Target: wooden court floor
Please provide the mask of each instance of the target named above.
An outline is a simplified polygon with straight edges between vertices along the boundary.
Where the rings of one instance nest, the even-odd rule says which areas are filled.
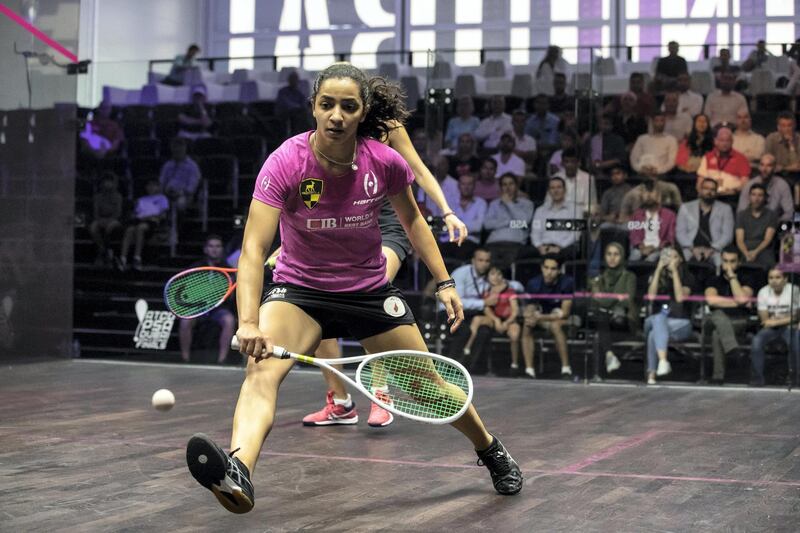
[[[242,370],[171,365],[141,365],[79,360],[2,366],[0,370],[0,531],[432,531],[610,531],[800,531],[800,413],[798,393],[772,389],[754,390],[592,385],[485,378],[477,378],[475,403],[491,430],[500,436],[522,467],[527,479],[522,493],[514,498],[495,495],[486,470],[475,465],[474,452],[455,430],[402,421],[379,431],[366,426],[367,404],[356,396],[362,419],[358,426],[306,428],[299,423],[304,413],[319,407],[324,395],[322,378],[314,371],[293,372],[283,385],[276,425],[255,471],[256,508],[247,515],[231,515],[191,478],[184,464],[184,444],[193,432],[203,431],[227,445],[234,405],[242,377]],[[157,412],[148,405],[153,390],[170,387],[178,399],[171,412]]]

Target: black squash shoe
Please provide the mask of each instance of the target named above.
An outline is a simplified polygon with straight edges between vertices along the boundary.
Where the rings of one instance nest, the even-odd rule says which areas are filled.
[[[520,468],[499,440],[493,436],[492,444],[485,450],[476,452],[479,458],[477,464],[480,466],[486,466],[490,473],[495,490],[500,494],[505,495],[515,495],[521,491],[523,484],[523,477]]]
[[[254,492],[248,468],[237,458],[233,456],[235,450],[228,455],[206,435],[198,433],[191,438],[187,445],[186,456],[187,464],[192,475],[201,485],[212,491],[221,504],[231,512],[239,514],[248,512],[254,507]]]

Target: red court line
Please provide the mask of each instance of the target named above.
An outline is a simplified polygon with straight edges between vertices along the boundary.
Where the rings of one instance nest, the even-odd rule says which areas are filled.
[[[412,466],[467,469],[480,468],[477,464],[454,464],[430,462],[387,459],[360,457],[340,456],[317,454],[309,454],[285,452],[262,451],[261,454],[266,455],[291,457],[315,459],[336,460],[358,462],[368,462],[386,464],[392,464]]]
[[[607,477],[612,478],[625,478],[651,480],[682,481],[695,482],[750,485],[770,486],[774,485],[779,486],[800,487],[800,481],[766,480],[748,480],[728,478],[722,478],[691,476],[676,476],[649,474],[631,474],[607,472],[568,472],[556,471],[552,474]]]
[[[631,437],[598,452],[576,463],[567,466],[562,469],[557,471],[557,473],[576,473],[585,468],[593,464],[611,457],[625,450],[638,446],[643,443],[653,439],[663,433],[659,430],[651,430]]]
[[[55,40],[50,37],[33,25],[28,22],[21,16],[3,3],[0,3],[0,12],[32,34],[47,45],[54,49],[73,62],[78,62],[77,56]]]
[[[749,437],[771,439],[787,439],[800,438],[800,434],[777,434],[755,433],[725,432],[708,432],[700,431],[678,430],[661,430],[662,433],[669,434],[682,434],[691,435],[693,434],[711,436]]]

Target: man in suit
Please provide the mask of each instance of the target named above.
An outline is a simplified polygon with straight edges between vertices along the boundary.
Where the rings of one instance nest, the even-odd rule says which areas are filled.
[[[685,203],[680,207],[677,218],[676,237],[686,260],[703,261],[709,261],[719,268],[721,259],[721,251],[733,241],[734,216],[732,208],[727,204],[716,200],[718,184],[716,180],[709,178],[705,178],[701,185],[698,199]]]

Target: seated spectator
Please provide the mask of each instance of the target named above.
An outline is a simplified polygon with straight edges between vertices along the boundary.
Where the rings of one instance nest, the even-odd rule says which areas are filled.
[[[678,112],[679,92],[671,91],[665,94],[664,99],[663,106],[665,121],[664,133],[675,138],[678,143],[685,139],[691,131],[693,126],[693,119],[687,114]],[[649,127],[649,133],[653,133],[652,120]]]
[[[88,118],[85,129],[79,133],[81,150],[97,159],[102,159],[108,156],[113,156],[117,154],[124,139],[124,133],[117,121],[111,118],[112,106],[110,101],[104,100]]]
[[[475,247],[470,262],[459,267],[452,271],[451,276],[456,283],[456,290],[461,300],[464,309],[465,323],[470,323],[474,317],[483,315],[484,308],[488,305],[496,305],[499,299],[496,295],[489,295],[489,284],[487,275],[491,262],[491,253],[485,249]],[[471,334],[470,328],[460,327],[453,335],[446,355],[453,359],[465,362],[465,366],[470,370],[471,356],[481,355],[486,342],[491,338],[491,330],[485,327],[480,328],[471,346],[470,355],[465,358],[464,348]],[[439,312],[444,310],[443,304],[439,303],[438,308]]]
[[[720,88],[714,91],[707,96],[704,108],[704,112],[709,118],[712,129],[723,123],[732,124],[736,123],[736,114],[740,109],[748,107],[747,102],[743,95],[735,91],[736,76],[729,72],[720,75]]]
[[[682,203],[681,193],[675,184],[656,178],[648,178],[642,183],[631,189],[623,198],[620,210],[620,221],[624,224],[628,222],[632,216],[635,210],[641,206],[643,196],[647,190],[654,188],[660,197],[662,207],[666,207],[677,212]]]
[[[476,173],[480,170],[481,159],[476,156],[476,143],[474,137],[468,133],[463,133],[458,138],[458,142],[455,153],[450,156],[450,161],[449,174],[457,179],[462,175],[468,173]]]
[[[647,296],[652,303],[650,316],[645,320],[644,333],[646,340],[647,362],[647,384],[656,384],[656,376],[662,377],[671,373],[672,369],[667,357],[669,340],[681,342],[688,339],[692,335],[691,313],[691,305],[685,298],[690,295],[695,284],[694,278],[683,263],[680,252],[667,247],[662,252],[655,271],[650,279]],[[667,297],[664,301],[658,297]]]
[[[89,228],[92,239],[97,247],[96,266],[112,266],[114,257],[113,251],[109,246],[109,242],[114,233],[121,228],[120,219],[122,215],[123,197],[118,191],[116,176],[107,173],[101,180],[98,191],[93,196],[93,219]]]
[[[620,107],[619,111],[610,110],[606,112],[614,116],[613,130],[623,138],[626,144],[626,151],[630,150],[635,142],[639,137],[647,132],[648,125],[646,119],[637,110],[636,105],[637,97],[635,93],[631,92],[627,92],[620,96]]]
[[[500,141],[500,138],[503,133],[511,129],[511,116],[505,113],[505,97],[501,95],[492,95],[490,102],[490,115],[482,120],[473,135],[479,143],[482,143],[483,148],[490,151],[496,149]]]
[[[691,76],[687,73],[678,74],[677,81],[677,89],[679,93],[678,113],[685,113],[691,117],[695,117],[702,112],[703,104],[704,103],[702,95],[691,90]]]
[[[187,155],[187,144],[185,139],[179,137],[173,139],[170,144],[171,158],[161,168],[159,181],[162,189],[171,202],[179,211],[183,211],[193,203],[197,189],[200,183],[201,177],[200,169],[196,162]]]
[[[566,149],[562,155],[563,170],[559,170],[554,177],[562,178],[566,187],[565,203],[574,214],[573,218],[585,218],[598,210],[595,178],[579,168],[579,160],[577,152],[573,149]],[[551,205],[551,198],[545,198],[544,205]]]
[[[483,159],[474,190],[475,196],[484,200],[488,203],[496,199],[501,195],[497,177],[497,161],[490,157]]]
[[[676,85],[678,75],[689,72],[686,59],[678,55],[679,45],[675,40],[668,43],[668,56],[659,58],[656,65],[654,84],[657,90],[670,90]]]
[[[800,134],[796,130],[796,122],[794,114],[788,110],[780,112],[777,119],[777,130],[766,137],[765,151],[775,156],[776,168],[776,173],[795,182],[795,204],[800,204],[797,191],[798,181],[800,177]]]
[[[705,336],[711,335],[711,344],[713,356],[713,366],[712,383],[722,385],[725,379],[726,357],[739,347],[737,336],[746,330],[750,313],[750,299],[753,295],[753,282],[738,274],[739,254],[734,246],[723,249],[721,256],[721,273],[713,277],[705,290],[706,302],[711,311],[703,320],[703,332]]]
[[[502,134],[499,144],[499,153],[494,155],[493,158],[497,164],[497,174],[501,175],[509,173],[519,178],[525,176],[525,161],[515,154],[515,142],[514,135],[508,131]]]
[[[205,87],[201,85],[196,85],[192,91],[192,103],[190,109],[185,113],[180,113],[178,116],[179,129],[178,136],[190,139],[195,139],[212,136],[211,131],[213,125],[213,121],[210,117],[207,109],[206,100],[206,91]]]
[[[800,331],[796,325],[800,314],[800,292],[797,287],[787,281],[786,274],[778,268],[773,267],[768,274],[768,284],[759,290],[757,300],[758,314],[762,328],[754,337],[751,344],[751,386],[761,386],[765,385],[764,370],[765,348],[768,343],[781,338],[788,348],[787,357],[790,375],[797,359],[800,355]]]
[[[449,161],[447,157],[443,155],[438,155],[435,160],[435,164],[432,172],[440,187],[449,206],[454,205],[458,202],[460,195],[458,181],[448,173],[449,167]],[[433,199],[426,194],[424,190],[420,187],[417,192],[417,200],[423,211],[423,215],[442,216],[441,210]]]
[[[636,277],[634,273],[626,269],[625,252],[624,247],[615,241],[606,246],[604,254],[605,267],[601,274],[590,281],[592,295],[590,305],[594,312],[599,348],[605,351],[606,372],[610,374],[620,367],[620,361],[611,349],[614,333],[624,332],[624,337],[628,338],[632,332],[638,331],[638,309],[636,301]]]
[[[287,125],[286,135],[292,136],[311,129],[312,125],[312,118],[308,101],[309,97],[300,85],[300,80],[297,71],[292,70],[289,74],[287,80],[287,85],[283,87],[278,91],[275,103],[275,116]],[[424,155],[424,151],[419,153]]]
[[[456,116],[450,118],[448,122],[444,140],[447,147],[455,147],[460,138],[464,134],[469,134],[473,137],[480,124],[480,120],[474,116],[474,104],[471,96],[462,96],[458,98],[456,108]]]
[[[510,340],[511,361],[511,370],[513,374],[517,374],[520,348],[519,344],[521,328],[517,320],[519,314],[519,305],[516,292],[504,277],[501,269],[493,265],[489,270],[488,274],[489,290],[484,294],[484,298],[493,298],[489,301],[497,301],[491,305],[484,305],[483,315],[474,316],[470,323],[470,337],[464,348],[464,354],[470,356],[472,345],[478,334],[478,330],[482,327],[491,328],[494,332],[508,336]]]
[[[714,179],[719,185],[718,196],[729,198],[738,194],[749,179],[751,171],[750,163],[744,155],[732,148],[733,138],[730,128],[726,127],[720,127],[717,132],[714,141],[714,149],[705,155],[697,171],[697,187],[699,191],[702,181],[706,178]]]
[[[455,215],[467,226],[469,233],[468,237],[460,246],[454,242],[449,242],[449,234],[445,231],[441,236],[439,245],[443,256],[457,258],[465,260],[473,254],[480,241],[480,234],[484,221],[487,205],[486,201],[474,195],[476,178],[470,174],[465,174],[459,177],[459,189],[460,195],[458,201],[451,204]]]
[[[503,174],[500,179],[501,196],[489,204],[484,220],[484,227],[489,233],[486,242],[486,246],[492,253],[494,264],[503,269],[507,268],[516,258],[521,247],[525,244],[529,234],[534,212],[534,206],[531,201],[520,196],[516,179],[513,174]]]
[[[556,229],[548,229],[547,221],[574,220],[574,206],[567,205],[565,200],[566,188],[564,179],[560,177],[554,177],[549,180],[548,193],[548,198],[542,206],[535,210],[531,230],[531,242],[536,250],[532,250],[534,256],[556,255],[562,261],[573,257],[578,251],[577,245],[579,233],[575,231]]]
[[[756,164],[765,152],[765,138],[751,129],[752,122],[749,110],[743,108],[737,111],[736,120],[736,129],[733,135],[733,149],[743,154],[749,160],[752,165]]]
[[[742,64],[742,69],[746,72],[751,72],[757,69],[764,68],[769,59],[773,55],[766,49],[766,44],[764,40],[759,40],[756,45],[756,48],[750,52],[745,60]]]
[[[117,259],[117,266],[122,272],[128,269],[127,257],[132,243],[134,245],[133,270],[142,270],[142,254],[145,238],[149,235],[165,221],[169,208],[169,202],[166,196],[161,192],[158,180],[152,179],[146,183],[146,195],[137,199],[135,206],[132,220],[125,231],[121,247],[120,255]]]
[[[637,173],[650,176],[663,175],[671,171],[675,166],[678,144],[675,138],[664,133],[666,118],[663,112],[657,112],[652,118],[651,124],[653,133],[640,135],[636,141],[631,152],[630,160],[631,166]]]
[[[599,176],[605,176],[619,165],[627,164],[628,158],[624,139],[613,130],[614,120],[613,116],[609,114],[603,114],[599,121],[599,131],[588,139],[584,145],[583,152],[585,159],[585,168]]]
[[[551,176],[563,170],[562,159],[562,155],[565,150],[577,150],[577,131],[566,129],[559,132],[559,138],[560,148],[551,154],[548,164],[548,174]]]
[[[524,361],[526,366],[525,373],[528,377],[535,378],[534,365],[534,330],[541,329],[550,333],[553,337],[561,363],[561,376],[565,379],[572,379],[572,371],[568,356],[566,335],[564,329],[572,307],[572,298],[575,289],[573,277],[561,273],[562,260],[553,255],[545,255],[541,267],[541,274],[528,281],[525,291],[530,298],[525,306],[523,316],[524,317],[521,342]],[[553,298],[553,294],[562,294],[566,297],[562,299]],[[542,298],[536,297],[543,294]],[[551,183],[558,179],[554,178]]]
[[[719,57],[712,59],[711,65],[714,76],[716,89],[720,87],[720,79],[723,74],[728,73],[732,73],[737,79],[739,76],[741,71],[741,67],[734,64],[731,60],[730,50],[727,48],[721,48],[719,51]]]
[[[660,196],[651,184],[651,189],[645,191],[641,201],[641,207],[635,211],[628,225],[630,232],[629,237],[631,250],[630,257],[632,261],[645,261],[654,262],[659,260],[661,249],[667,246],[671,246],[675,241],[676,220],[674,212],[661,206]]]
[[[653,96],[646,90],[644,75],[640,72],[632,72],[629,77],[629,93],[633,93],[635,100],[634,110],[637,115],[642,118],[652,116],[656,109],[655,100]],[[628,93],[623,93],[620,97],[611,101],[606,107],[604,111],[607,112],[616,113],[624,109],[623,101]]]
[[[767,207],[776,214],[780,221],[791,221],[794,213],[791,190],[787,182],[782,178],[774,174],[775,166],[775,158],[771,153],[766,153],[760,159],[758,176],[749,180],[740,193],[737,211],[748,210],[750,203],[750,190],[756,183],[765,187],[767,196]]]
[[[529,135],[536,141],[537,147],[540,152],[544,151],[548,153],[554,149],[558,143],[558,131],[560,119],[554,114],[549,112],[549,101],[547,96],[543,94],[536,95],[534,104],[535,108],[535,113],[528,118],[525,127],[525,133]]]
[[[556,72],[553,78],[553,95],[550,96],[550,110],[556,114],[573,111],[575,108],[575,100],[573,96],[567,94],[566,91],[567,82],[566,75],[562,72]]]
[[[511,132],[515,142],[515,154],[524,160],[527,166],[531,166],[535,159],[537,147],[536,140],[525,132],[527,117],[526,113],[522,110],[518,109],[513,112],[512,117],[512,127]]]
[[[197,65],[195,59],[202,49],[196,44],[191,44],[187,49],[185,54],[175,56],[171,69],[167,77],[162,80],[162,83],[175,86],[180,86],[184,84],[184,76],[187,70]]]
[[[749,209],[737,212],[735,234],[736,244],[746,263],[756,263],[766,268],[770,268],[776,263],[772,244],[776,233],[778,220],[774,212],[766,206],[766,188],[761,184],[755,184],[750,187],[749,196]]]
[[[622,204],[625,197],[632,188],[627,182],[627,172],[623,166],[617,165],[611,172],[611,187],[604,191],[600,201],[600,206],[598,214],[598,219],[601,223],[601,227],[621,228],[623,223],[622,214]]]
[[[714,147],[714,140],[709,123],[708,117],[703,114],[699,114],[694,117],[693,127],[687,138],[680,143],[676,157],[676,166],[681,172],[692,174],[696,173],[706,153],[710,152]]]
[[[682,204],[678,212],[676,228],[676,238],[686,261],[711,262],[719,268],[721,259],[720,255],[721,251],[733,242],[734,215],[732,208],[726,203],[717,201],[717,192],[718,184],[714,179],[705,178],[701,184],[698,199]]]
[[[218,341],[218,347],[217,364],[224,364],[227,358],[230,347],[231,340],[235,332],[236,322],[234,315],[235,297],[231,295],[224,303],[207,314],[194,319],[180,319],[179,336],[181,356],[183,362],[188,363],[191,357],[192,340],[194,327],[199,322],[211,321],[217,323],[220,328],[220,333]],[[224,247],[222,238],[217,235],[210,235],[206,237],[203,250],[205,259],[192,264],[190,268],[201,267],[217,267],[228,268],[224,258]]]

